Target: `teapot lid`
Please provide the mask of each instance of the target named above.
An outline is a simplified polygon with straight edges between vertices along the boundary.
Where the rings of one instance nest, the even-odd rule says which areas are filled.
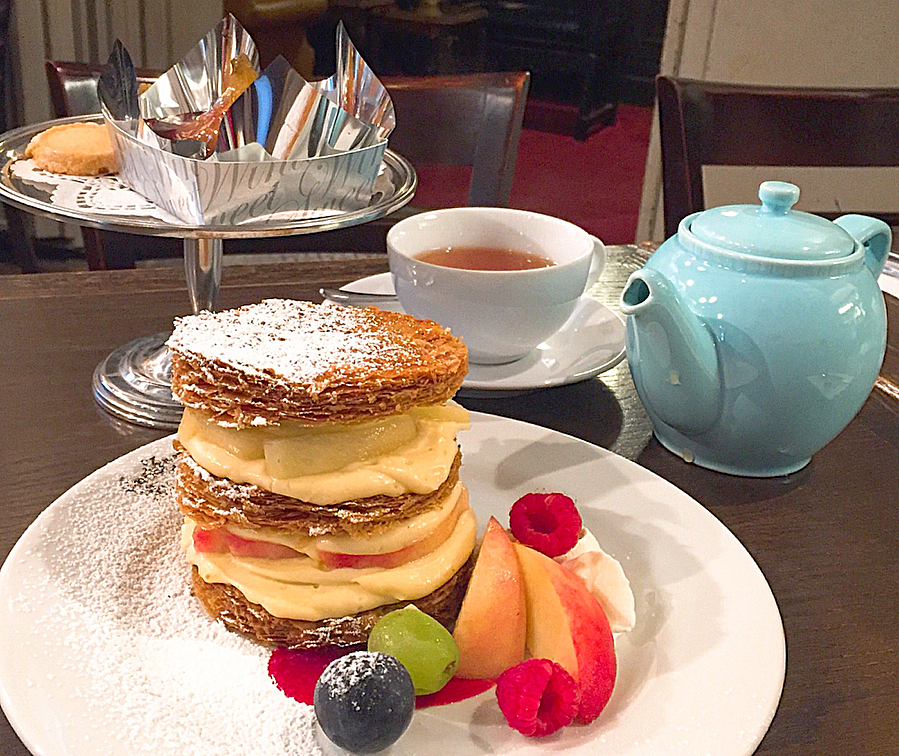
[[[842,227],[824,218],[808,213],[791,209],[798,199],[800,191],[796,185],[779,181],[761,182],[758,194],[762,205],[731,205],[706,210],[695,216],[689,226],[692,235],[703,242],[728,251],[784,260],[823,260],[849,256],[855,249],[855,239]]]

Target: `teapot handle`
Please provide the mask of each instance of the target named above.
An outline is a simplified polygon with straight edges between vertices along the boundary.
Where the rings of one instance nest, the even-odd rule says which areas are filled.
[[[843,228],[855,239],[865,247],[865,263],[876,279],[881,275],[891,247],[892,233],[890,226],[878,219],[863,215],[851,214],[838,217],[834,222]]]

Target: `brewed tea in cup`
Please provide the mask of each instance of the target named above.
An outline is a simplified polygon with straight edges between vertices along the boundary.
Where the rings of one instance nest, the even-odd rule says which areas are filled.
[[[388,232],[387,247],[390,267],[397,296],[405,312],[446,325],[468,345],[470,361],[481,364],[499,364],[519,360],[561,328],[574,311],[586,285],[597,240],[578,226],[558,218],[524,210],[486,207],[462,207],[423,213],[402,220]]]

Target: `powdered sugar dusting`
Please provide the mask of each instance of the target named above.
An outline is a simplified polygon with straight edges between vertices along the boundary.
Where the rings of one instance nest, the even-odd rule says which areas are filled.
[[[345,696],[364,680],[369,677],[385,677],[389,674],[390,661],[386,655],[367,651],[357,651],[338,658],[329,664],[320,678],[321,684],[326,685],[326,689],[330,698],[340,698]]]
[[[92,754],[174,756],[251,753],[257,756],[310,756],[321,753],[315,739],[313,709],[283,696],[267,674],[269,650],[228,631],[208,616],[189,590],[189,569],[178,546],[181,518],[173,499],[174,462],[170,439],[163,439],[106,467],[74,488],[40,518],[24,552],[18,548],[11,557],[28,563],[9,602],[23,669],[33,700],[13,702],[28,711],[38,709],[66,743],[83,743],[83,752]],[[9,719],[16,723],[16,710],[12,706]]]
[[[389,330],[372,326],[385,316],[376,310],[280,299],[268,299],[256,304],[217,313],[205,312],[177,319],[168,347],[226,364],[250,374],[259,374],[297,384],[318,384],[324,375],[336,372],[351,372],[358,369],[371,370],[387,365],[393,368],[420,359],[420,353]]]

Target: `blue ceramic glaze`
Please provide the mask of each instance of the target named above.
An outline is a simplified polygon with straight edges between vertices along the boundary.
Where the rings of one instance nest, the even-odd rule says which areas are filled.
[[[886,340],[886,310],[877,282],[890,248],[891,228],[879,220],[857,215],[844,216],[833,222],[791,209],[800,190],[783,182],[764,182],[759,191],[762,206],[729,206],[691,215],[681,222],[677,235],[664,242],[643,268],[631,275],[620,300],[627,317],[627,353],[634,382],[660,442],[686,460],[716,470],[745,476],[775,476],[797,471],[852,420],[871,391],[883,359]]]

